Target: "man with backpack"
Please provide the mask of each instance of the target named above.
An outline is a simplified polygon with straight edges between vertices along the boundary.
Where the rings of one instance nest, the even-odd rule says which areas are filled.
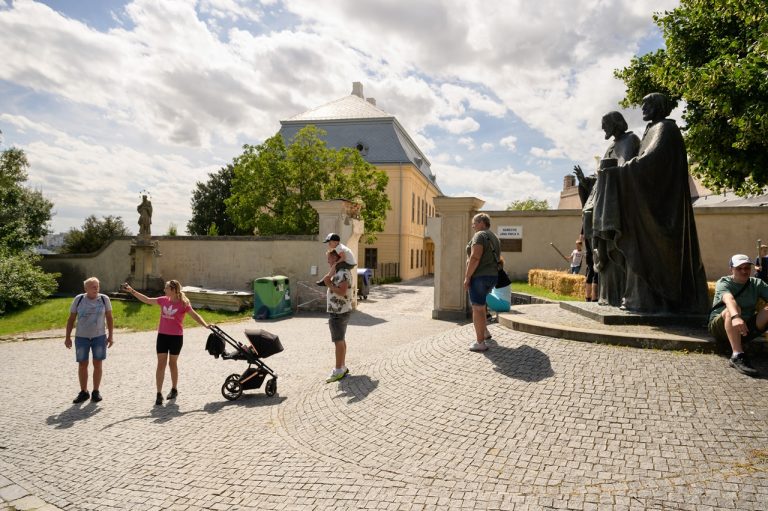
[[[78,375],[81,390],[72,403],[79,404],[90,398],[94,403],[102,400],[99,388],[102,376],[102,363],[106,356],[107,347],[113,346],[113,321],[111,301],[108,296],[99,293],[100,287],[99,281],[95,276],[83,281],[85,293],[80,294],[75,297],[70,308],[70,313],[66,326],[65,346],[70,350],[72,346],[71,332],[76,322],[75,347],[76,360],[78,364]],[[89,355],[93,352],[93,383],[92,394],[87,391]]]
[[[750,363],[744,352],[743,344],[763,334],[768,328],[768,305],[757,310],[758,299],[768,300],[768,284],[757,278],[749,276],[753,273],[753,262],[746,254],[736,254],[730,260],[731,275],[722,277],[716,283],[713,305],[709,317],[708,330],[719,343],[728,343],[733,352],[728,364],[745,375],[758,377],[759,373]]]

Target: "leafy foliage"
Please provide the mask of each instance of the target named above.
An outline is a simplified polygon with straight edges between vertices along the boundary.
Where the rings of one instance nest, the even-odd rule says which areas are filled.
[[[14,252],[4,247],[0,247],[0,314],[4,314],[8,310],[12,310],[38,303],[57,290],[58,285],[56,281],[57,273],[45,273],[37,263],[41,257],[28,251],[20,251]]]
[[[107,216],[103,217],[103,220],[98,220],[95,215],[91,215],[85,219],[81,229],[71,228],[65,237],[61,253],[75,253],[82,254],[95,252],[103,247],[113,238],[123,236],[130,236],[130,233],[124,224],[121,217]]]
[[[29,163],[24,152],[20,149],[10,148],[0,153],[0,313],[41,302],[45,298],[57,289],[56,277],[60,274],[46,274],[37,263],[41,258],[29,251],[31,247],[40,243],[45,235],[50,232],[48,225],[51,218],[52,202],[44,198],[41,192],[28,189],[22,185],[28,178]]]
[[[233,165],[227,165],[215,173],[211,173],[207,182],[198,182],[192,195],[191,206],[193,214],[191,219],[187,224],[187,232],[192,235],[234,235],[251,234],[250,230],[240,229],[233,223],[228,214],[225,202],[231,195],[231,187],[234,176],[234,169]]]
[[[522,200],[517,200],[510,203],[507,207],[507,211],[518,210],[546,210],[550,209],[549,204],[546,200],[538,200],[532,197]]]
[[[237,227],[261,235],[286,234],[316,234],[318,227],[318,215],[308,202],[316,200],[346,199],[363,205],[361,215],[365,223],[367,243],[375,240],[375,233],[383,231],[387,211],[391,207],[386,191],[388,176],[364,160],[355,149],[345,148],[338,150],[328,149],[322,137],[324,132],[311,125],[301,129],[287,147],[279,134],[268,139],[259,146],[244,146],[244,153],[235,159],[231,198],[226,200],[227,210]]]
[[[768,4],[763,0],[681,0],[679,8],[654,16],[654,21],[663,31],[667,49],[633,58],[629,66],[614,73],[627,87],[626,96],[621,103],[624,107],[640,104],[644,96],[652,92],[663,92],[675,101],[684,100],[686,104],[684,115],[686,143],[694,174],[701,178],[705,185],[713,190],[732,189],[739,195],[760,194],[768,182],[768,19]]]
[[[43,237],[50,232],[48,225],[51,218],[52,202],[43,197],[41,192],[28,189],[22,185],[27,180],[29,164],[24,151],[14,148],[4,150],[0,156],[0,246],[6,247],[15,252],[20,251],[41,243]]]

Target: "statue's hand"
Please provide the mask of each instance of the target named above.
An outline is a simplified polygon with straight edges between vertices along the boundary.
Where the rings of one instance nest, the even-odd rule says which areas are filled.
[[[585,177],[581,168],[579,165],[575,165],[573,174],[574,174],[581,183],[585,180]]]

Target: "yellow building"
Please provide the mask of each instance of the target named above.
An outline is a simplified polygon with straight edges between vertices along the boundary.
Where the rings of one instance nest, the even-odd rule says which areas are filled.
[[[364,98],[362,84],[354,81],[352,94],[282,121],[280,133],[288,144],[299,130],[308,125],[314,125],[326,132],[325,141],[330,148],[355,147],[368,162],[387,173],[389,180],[387,192],[393,208],[388,212],[384,230],[373,244],[360,243],[359,266],[374,269],[375,277],[398,276],[404,280],[434,273],[434,244],[425,234],[427,218],[435,215],[434,198],[442,195],[430,167],[430,163],[395,117],[377,107],[375,98]]]

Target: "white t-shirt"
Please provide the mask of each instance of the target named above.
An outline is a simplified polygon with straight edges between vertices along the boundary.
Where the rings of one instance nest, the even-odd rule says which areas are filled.
[[[578,250],[579,249],[575,249],[572,251],[571,258],[571,267],[577,267],[581,265],[582,264],[583,252]]]
[[[350,248],[340,242],[334,250],[337,253],[341,256],[341,260],[352,266],[357,265],[356,259],[353,253]]]
[[[106,329],[105,316],[106,312],[112,310],[111,302],[108,296],[100,293],[95,299],[92,300],[84,293],[76,296],[70,307],[70,313],[77,313],[77,319],[75,337],[95,338],[106,334]]]
[[[352,277],[351,272],[347,269],[338,270],[331,279],[334,286],[339,286],[342,282],[346,280],[348,285],[345,295],[339,295],[335,293],[329,288],[327,290],[327,312],[332,313],[345,313],[352,310]]]

